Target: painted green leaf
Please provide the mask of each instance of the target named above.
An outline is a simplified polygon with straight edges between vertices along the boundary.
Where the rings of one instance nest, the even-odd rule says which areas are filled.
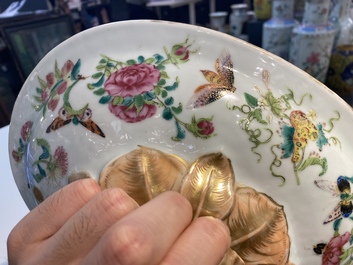
[[[157,86],[155,86],[154,89],[154,91],[156,95],[160,95],[161,93],[161,87]]]
[[[171,107],[172,111],[176,114],[180,114],[181,113],[183,109],[183,106],[180,102],[178,107]]]
[[[141,110],[144,104],[144,100],[143,95],[139,94],[140,95],[136,95],[134,98],[134,105],[135,103],[137,113],[139,113]]]
[[[170,108],[166,108],[163,110],[162,117],[167,120],[171,120],[173,117],[173,115]]]
[[[44,177],[45,176],[41,176],[38,172],[38,174],[36,174],[33,176],[37,183],[39,183]]]
[[[106,95],[106,96],[101,97],[99,101],[100,104],[106,104],[110,102],[111,98],[111,96],[110,95]]]
[[[155,54],[153,55],[156,60],[156,64],[158,64],[165,58],[161,55],[159,54]]]
[[[43,147],[47,149],[46,150],[50,153],[50,146],[48,142],[46,142],[48,141],[42,138],[38,138],[40,139],[36,139],[36,141],[37,145],[38,145],[43,148]]]
[[[79,73],[80,71],[81,63],[80,59],[79,59],[74,66],[71,72],[71,80],[77,80],[78,78]]]
[[[103,74],[102,72],[98,72],[94,74],[93,73],[92,78],[96,79],[100,78]]]
[[[262,110],[259,108],[258,108],[254,110],[253,113],[254,118],[260,123],[263,124],[267,124],[267,123],[262,117]]]
[[[137,63],[136,60],[131,60],[133,59],[129,60],[126,62],[128,65],[133,65]]]
[[[36,91],[38,94],[42,94],[43,91],[44,90],[38,87],[36,87]]]
[[[153,91],[149,91],[147,92],[146,92],[143,94],[145,102],[146,101],[150,101],[156,98],[155,92]]]
[[[104,74],[107,78],[110,77],[111,73],[111,70],[108,68],[107,68],[104,73]]]
[[[87,84],[88,89],[92,90],[96,88],[91,84],[89,84],[91,83]]]
[[[120,96],[115,96],[113,99],[112,104],[115,106],[121,105],[123,102],[124,98]]]
[[[138,59],[138,63],[144,63],[145,62],[145,58],[142,56],[138,56],[137,61]]]
[[[38,80],[42,89],[45,89],[47,86],[46,82],[40,77],[38,75]]]
[[[162,90],[161,93],[162,98],[166,98],[168,96],[168,92],[166,90]]]
[[[174,102],[174,98],[173,97],[169,97],[164,100],[166,101],[164,101],[167,106],[169,106],[173,104]]]
[[[158,64],[160,65],[157,65],[157,69],[162,70],[166,69],[164,68],[166,67],[162,64]]]
[[[281,104],[280,100],[275,98],[272,93],[272,91],[268,91],[265,97],[267,103],[270,107],[273,114],[277,117],[282,117],[283,115],[282,107]]]
[[[100,79],[95,83],[93,83],[91,84],[95,87],[99,87],[103,85],[105,79],[103,74]]]
[[[256,98],[251,95],[247,93],[244,93],[245,99],[248,105],[252,108],[258,107],[258,102],[257,98]]]
[[[98,65],[97,67],[96,65],[96,70],[98,70],[98,71],[102,70],[107,66],[103,65]]]
[[[123,98],[123,100],[122,105],[125,106],[129,106],[133,104],[134,100],[134,98],[132,97],[127,97]]]
[[[62,78],[61,77],[61,72],[58,66],[58,64],[56,60],[55,63],[55,77],[58,79]]]
[[[322,167],[322,171],[320,172],[319,176],[321,176],[326,173],[328,167],[327,160],[326,158],[322,158],[315,156],[309,156],[304,162],[298,169],[299,171],[303,171],[305,169],[310,166],[317,165],[321,166]]]
[[[106,65],[110,68],[112,68],[116,66],[112,63],[110,62]]]
[[[149,58],[145,60],[146,65],[147,64],[151,64],[155,62],[155,58]]]
[[[42,146],[43,153],[39,156],[39,160],[48,159],[50,155],[49,152],[49,150],[44,146]]]
[[[164,79],[170,78],[168,75],[166,71],[160,71],[160,77],[162,78],[166,78]]]
[[[38,96],[34,96],[34,99],[39,103],[43,102],[42,101],[42,98]]]
[[[177,89],[179,84],[179,82],[175,81],[177,82],[172,83],[174,84],[170,86],[166,86],[165,89],[168,91],[172,91]]]
[[[159,86],[164,86],[166,84],[166,80],[162,78],[161,78],[157,84]]]
[[[180,125],[177,121],[175,122],[177,130],[177,135],[174,137],[171,138],[175,141],[179,141],[185,138],[185,131]]]
[[[99,64],[106,64],[107,62],[107,60],[103,58],[99,61]]]
[[[93,92],[95,95],[99,95],[100,96],[104,94],[106,92],[104,88],[101,88]]]

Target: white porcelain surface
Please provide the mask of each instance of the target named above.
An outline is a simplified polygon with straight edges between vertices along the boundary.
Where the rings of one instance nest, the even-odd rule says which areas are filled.
[[[320,264],[323,257],[314,253],[313,246],[319,243],[337,244],[339,238],[347,250],[353,246],[346,240],[353,227],[353,221],[346,217],[336,224],[337,232],[345,238],[334,237],[333,222],[323,225],[324,221],[341,201],[339,197],[332,196],[323,186],[335,187],[339,176],[347,176],[346,184],[353,175],[352,109],[336,95],[312,77],[280,58],[235,38],[206,28],[166,22],[148,21],[128,21],[96,27],[76,35],[53,50],[38,64],[25,83],[15,105],[11,123],[9,143],[10,160],[17,185],[29,208],[35,207],[38,203],[33,193],[39,190],[45,198],[68,183],[70,174],[79,171],[87,171],[93,178],[98,179],[100,172],[109,161],[142,145],[178,155],[190,162],[207,153],[220,152],[230,158],[235,172],[236,182],[242,183],[268,195],[279,204],[284,206],[291,241],[290,261],[296,264]],[[124,79],[134,97],[129,97],[127,89],[119,90],[108,76]],[[231,70],[231,76],[215,69],[216,59]],[[40,105],[43,99],[46,107],[36,111],[34,107]],[[29,135],[22,129],[24,124],[31,129]],[[211,92],[218,93],[219,98],[210,98]],[[124,70],[129,70],[125,79],[121,76]],[[121,111],[132,103],[125,114]]]

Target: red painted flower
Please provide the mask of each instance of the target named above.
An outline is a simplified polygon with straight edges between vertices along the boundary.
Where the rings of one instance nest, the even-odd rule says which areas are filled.
[[[320,53],[318,52],[313,52],[307,59],[307,63],[310,64],[318,64],[319,62]]]
[[[157,84],[160,78],[160,71],[154,65],[148,64],[133,64],[135,65],[126,66],[111,74],[109,78],[105,81],[104,87],[108,94],[112,96],[122,96],[120,97],[134,96],[153,90],[155,85]]]
[[[154,104],[144,104],[141,110],[138,113],[135,106],[131,107],[119,105],[120,106],[115,106],[110,103],[109,106],[110,111],[117,117],[127,122],[132,123],[139,122],[147,118],[151,117],[155,114],[157,110],[157,106]]]
[[[183,63],[187,62],[189,58],[189,54],[190,52],[188,48],[181,44],[178,44],[173,46],[171,51],[171,55],[170,55],[172,60],[178,63]]]
[[[28,121],[22,126],[21,131],[21,137],[24,142],[27,142],[28,138],[30,134],[33,123],[34,122]]]
[[[211,135],[214,131],[214,126],[212,122],[205,120],[201,120],[201,121],[197,123],[198,131],[199,129],[199,134],[206,136],[207,136]]]
[[[350,232],[346,232],[346,233],[340,236],[333,237],[327,245],[322,257],[322,264],[325,265],[339,265],[340,263],[340,256],[343,254],[342,247],[350,240],[351,236]]]

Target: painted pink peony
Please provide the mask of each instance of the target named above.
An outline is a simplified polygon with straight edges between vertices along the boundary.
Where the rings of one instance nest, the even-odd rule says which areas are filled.
[[[351,236],[350,232],[346,232],[346,233],[340,236],[333,237],[327,245],[322,257],[322,264],[325,265],[339,265],[340,263],[340,257],[343,253],[342,251],[342,247],[350,240]]]
[[[148,64],[133,64],[135,65],[126,66],[111,74],[109,78],[105,81],[104,87],[108,94],[112,96],[119,96],[123,97],[130,96],[134,96],[153,90],[155,85],[157,84],[160,78],[160,71],[154,65]]]
[[[137,114],[137,110],[135,106],[129,108],[128,106],[115,106],[110,103],[109,106],[110,111],[117,117],[127,122],[132,123],[139,122],[147,118],[151,117],[155,114],[157,110],[157,106],[153,104],[149,105],[148,104],[144,104],[141,110]]]
[[[21,137],[24,142],[27,142],[29,136],[32,128],[33,123],[32,121],[28,121],[22,126],[21,131]]]

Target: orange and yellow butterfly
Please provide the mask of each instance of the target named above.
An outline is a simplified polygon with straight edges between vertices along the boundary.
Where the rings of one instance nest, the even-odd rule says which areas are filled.
[[[216,73],[210,70],[201,70],[202,74],[208,82],[207,84],[204,84],[196,88],[193,95],[187,104],[187,108],[197,108],[205,106],[222,98],[225,96],[235,92],[236,89],[233,84],[234,82],[233,64],[230,55],[228,51],[224,51],[220,57],[216,59],[215,66]]]
[[[105,138],[105,135],[98,125],[91,119],[92,115],[92,111],[90,108],[86,108],[82,113],[78,114],[71,114],[63,107],[59,109],[59,114],[54,120],[48,127],[46,131],[48,133],[59,129],[68,124],[72,122],[75,126],[76,125],[80,124],[90,131],[104,138]]]

